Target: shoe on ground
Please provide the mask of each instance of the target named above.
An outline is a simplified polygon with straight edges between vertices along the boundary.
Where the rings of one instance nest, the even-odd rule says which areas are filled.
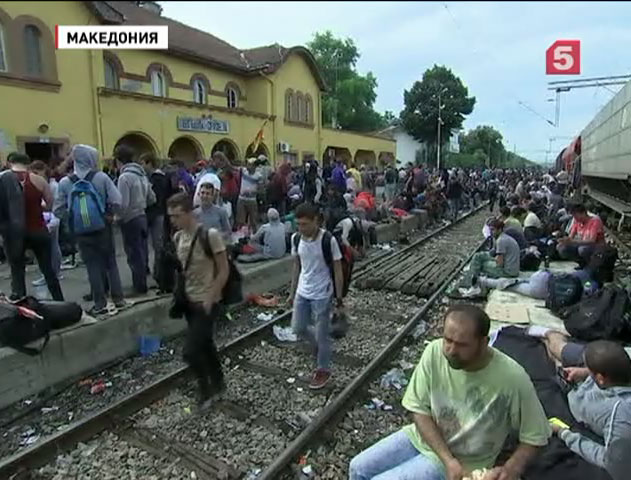
[[[100,308],[96,308],[94,305],[93,307],[89,309],[86,313],[91,316],[94,317],[102,316],[103,315],[108,314],[108,310],[107,306]]]
[[[329,381],[331,377],[330,371],[325,369],[317,369],[315,372],[309,385],[310,390],[317,390],[321,389],[326,386]]]
[[[124,299],[118,302],[114,302],[114,306],[118,309],[120,310],[123,309],[133,306],[133,303]]]
[[[16,302],[26,297],[22,296],[13,293],[9,296],[9,300],[12,302]]]
[[[478,286],[472,286],[474,287],[466,288],[459,288],[459,292],[462,296],[464,298],[473,298],[478,297],[482,295],[482,289]]]
[[[497,289],[500,290],[504,290],[518,283],[519,279],[515,278],[500,278],[497,283]]]
[[[34,287],[40,287],[46,285],[46,282],[45,277],[42,276],[37,279],[31,282]]]
[[[107,314],[111,316],[113,316],[119,313],[119,311],[115,304],[109,303],[109,301],[106,307],[107,313]]]

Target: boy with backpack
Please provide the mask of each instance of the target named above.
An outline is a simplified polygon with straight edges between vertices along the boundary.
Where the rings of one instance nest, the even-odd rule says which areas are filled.
[[[220,233],[214,229],[207,229],[200,225],[193,211],[192,199],[185,193],[178,193],[169,198],[167,202],[168,215],[174,227],[178,229],[174,237],[174,241],[181,268],[175,294],[177,313],[185,316],[188,328],[184,350],[184,358],[197,377],[200,391],[200,406],[205,409],[209,404],[212,397],[221,393],[225,390],[224,376],[213,336],[214,324],[223,313],[222,300],[227,301],[225,287],[229,282],[231,271],[225,244]]]
[[[80,252],[87,269],[94,305],[89,313],[96,316],[107,312],[107,307],[105,280],[109,282],[110,291],[116,308],[124,307],[125,303],[116,258],[114,240],[112,230],[113,213],[121,206],[121,195],[108,175],[97,170],[98,151],[89,145],[75,145],[69,153],[74,162],[74,173],[63,178],[59,183],[53,209],[56,216],[61,219],[67,219],[70,231],[76,240]]]
[[[320,228],[320,216],[317,208],[314,204],[303,203],[296,208],[298,231],[292,238],[292,255],[295,259],[289,302],[293,303],[292,327],[296,334],[310,343],[317,357],[317,367],[310,384],[310,388],[315,390],[323,388],[330,380],[331,344],[330,334],[331,320],[331,308],[335,298],[337,308],[343,308],[343,298],[346,288],[342,268],[342,254],[338,243],[331,233]]]

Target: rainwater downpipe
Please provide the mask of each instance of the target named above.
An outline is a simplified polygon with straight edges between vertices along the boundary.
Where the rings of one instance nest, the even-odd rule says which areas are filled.
[[[94,114],[94,125],[97,136],[97,149],[101,152],[103,157],[105,155],[102,128],[102,117],[100,105],[99,91],[94,70],[96,67],[96,54],[97,50],[89,50],[90,64],[90,79],[89,77]]]
[[[277,143],[276,138],[276,130],[275,99],[275,86],[274,81],[265,74],[260,71],[258,73],[266,80],[269,82],[271,89],[271,111],[268,115],[272,120],[272,138],[273,142],[271,151],[273,152],[273,157],[272,162],[275,169],[277,165],[276,158],[277,149],[276,147]]]

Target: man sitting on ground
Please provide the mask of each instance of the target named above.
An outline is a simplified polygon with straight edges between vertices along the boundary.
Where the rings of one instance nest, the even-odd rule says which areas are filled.
[[[615,342],[600,340],[585,345],[569,342],[565,334],[544,328],[531,327],[528,332],[534,336],[544,336],[546,345],[551,356],[562,363],[567,381],[579,385],[567,394],[570,410],[577,421],[584,423],[595,433],[603,438],[604,446],[577,432],[555,426],[553,430],[568,447],[587,461],[606,470],[614,480],[628,479],[631,471],[631,457],[628,453],[631,447],[631,360],[621,345]]]
[[[360,454],[350,462],[349,480],[367,480],[375,478],[384,478],[416,480],[460,480],[475,469],[493,469],[484,480],[517,480],[536,453],[538,448],[547,444],[550,433],[548,423],[531,381],[524,369],[508,356],[488,345],[490,320],[487,314],[477,306],[460,304],[451,307],[446,313],[443,338],[433,341],[426,347],[407,388],[401,404],[413,414],[414,423],[387,437]],[[497,458],[509,433],[514,431],[518,433],[519,445],[504,465],[495,467]]]
[[[574,220],[568,236],[559,239],[557,250],[562,259],[577,261],[582,268],[586,265],[597,247],[605,244],[605,235],[603,223],[598,216],[590,216],[587,211],[586,207],[582,204],[576,204],[571,207],[570,212]]]
[[[285,226],[280,221],[279,212],[273,208],[267,210],[268,223],[262,225],[250,241],[249,246],[254,249],[254,253],[240,255],[237,260],[243,263],[251,263],[271,259],[277,259],[283,257],[287,250]]]

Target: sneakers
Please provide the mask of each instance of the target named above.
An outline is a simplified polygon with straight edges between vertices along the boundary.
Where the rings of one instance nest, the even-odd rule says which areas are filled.
[[[89,309],[86,313],[91,316],[94,317],[101,316],[109,313],[108,310],[107,306],[100,308],[96,308],[94,305],[93,307]]]
[[[495,287],[499,290],[504,290],[509,287],[514,285],[519,282],[519,279],[515,278],[499,278],[497,282],[497,287]]]
[[[330,371],[325,369],[317,369],[315,372],[309,385],[310,390],[317,390],[321,389],[326,386],[330,379],[331,375]]]
[[[46,281],[44,277],[42,275],[41,277],[31,282],[34,287],[40,287],[46,285]],[[64,278],[62,274],[57,277],[60,282],[63,278]]]
[[[466,288],[459,288],[458,290],[460,294],[461,294],[463,298],[473,298],[481,296],[482,292],[482,289],[478,286],[472,286],[474,287]]]

